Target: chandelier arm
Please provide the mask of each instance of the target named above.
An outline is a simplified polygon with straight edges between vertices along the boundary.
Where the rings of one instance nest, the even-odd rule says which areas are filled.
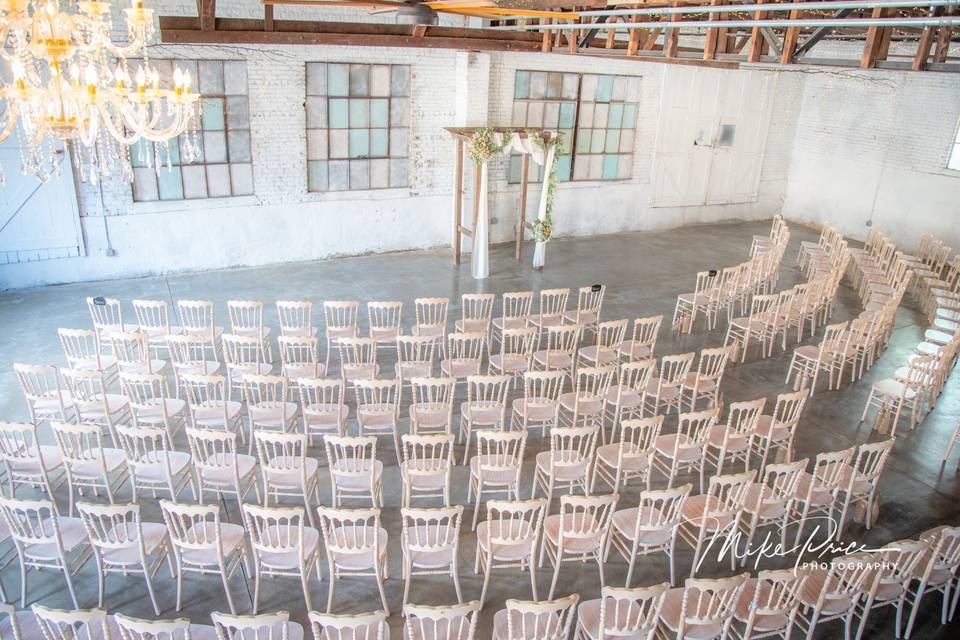
[[[136,143],[142,135],[134,130],[130,136],[124,135],[124,128],[133,128],[124,126],[127,119],[122,112],[122,110],[118,110],[120,114],[123,123],[119,126],[114,122],[113,117],[109,112],[105,105],[100,105],[101,120],[112,137],[119,143],[129,146]]]
[[[17,116],[16,112],[8,102],[5,107],[3,114],[4,119],[6,120],[0,130],[0,143],[4,142],[12,133],[17,121]]]

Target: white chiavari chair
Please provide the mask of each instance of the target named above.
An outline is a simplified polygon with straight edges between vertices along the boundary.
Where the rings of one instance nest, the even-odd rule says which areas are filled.
[[[371,380],[376,378],[379,372],[379,366],[377,362],[377,341],[367,337],[342,337],[335,340],[340,352],[341,364],[341,378],[347,386],[352,386],[359,380]]]
[[[572,380],[576,364],[576,352],[579,345],[582,329],[579,325],[558,325],[547,325],[545,332],[544,348],[535,350],[532,358],[533,370],[548,371],[561,370]]]
[[[904,609],[910,587],[922,564],[931,555],[928,541],[902,540],[889,543],[872,554],[877,564],[875,581],[867,596],[855,605],[855,612],[860,619],[855,640],[859,640],[863,635],[867,620],[873,610],[891,606],[896,608],[895,637],[900,638]]]
[[[316,337],[317,329],[313,324],[313,303],[308,300],[282,300],[276,302],[277,313],[279,319],[280,337]]]
[[[210,354],[210,360],[219,361],[221,337],[224,332],[223,326],[217,325],[215,317],[215,306],[213,302],[208,300],[177,300],[176,306],[180,324],[183,333],[201,338],[204,344],[205,352]]]
[[[619,492],[621,486],[626,487],[632,479],[640,479],[650,490],[651,476],[651,464],[654,454],[656,441],[660,434],[664,416],[654,416],[649,418],[629,419],[622,422],[619,434],[619,440],[597,447],[595,462],[593,466],[591,482],[591,493],[595,490],[598,477],[615,492]]]
[[[625,587],[630,585],[637,557],[661,552],[668,556],[670,584],[675,584],[675,556],[677,531],[682,519],[682,509],[692,489],[692,484],[686,484],[676,488],[659,490],[646,490],[641,492],[638,506],[619,510],[613,514],[611,532],[606,555],[612,547],[629,563]]]
[[[219,375],[207,375],[185,374],[181,380],[185,390],[192,428],[197,429],[216,429],[239,435],[241,442],[246,442],[246,437],[242,422],[242,403],[230,400],[226,377]]]
[[[537,454],[535,459],[536,467],[530,497],[535,499],[538,489],[542,490],[550,505],[556,490],[572,492],[579,488],[586,495],[590,495],[590,482],[599,431],[599,427],[594,425],[581,427],[554,427],[550,433],[550,449]]]
[[[723,346],[732,348],[735,361],[738,354],[741,362],[745,362],[748,351],[752,341],[760,342],[762,357],[767,357],[768,350],[772,348],[772,338],[769,333],[777,314],[779,297],[777,294],[756,295],[752,298],[749,316],[735,318],[729,323]]]
[[[751,455],[758,455],[761,459],[758,469],[762,473],[772,452],[776,462],[793,460],[796,431],[809,394],[807,390],[802,389],[798,392],[778,394],[772,414],[761,413],[756,420],[750,442]]]
[[[467,464],[473,434],[478,434],[484,430],[503,430],[506,426],[506,406],[512,380],[512,376],[488,376],[472,375],[467,377],[467,398],[460,406],[460,429],[457,441],[465,442],[463,464]]]
[[[27,577],[30,571],[52,570],[63,575],[73,606],[79,607],[73,578],[93,555],[81,519],[58,515],[53,502],[45,500],[21,500],[12,498],[0,497],[0,513],[10,533],[20,566],[21,590],[20,607],[26,608],[28,593]]]
[[[249,335],[223,334],[221,338],[227,377],[228,386],[231,396],[235,391],[239,397],[243,397],[242,379],[246,375],[271,375],[274,366],[266,358],[263,342],[256,336]]]
[[[794,390],[809,388],[811,396],[815,391],[817,381],[821,372],[828,376],[828,390],[832,390],[840,384],[839,374],[846,343],[849,323],[845,322],[826,326],[823,341],[818,345],[807,345],[796,347],[789,366],[785,384],[789,384],[790,378],[794,378]]]
[[[73,410],[72,399],[62,383],[58,368],[53,365],[34,365],[14,363],[14,371],[26,400],[31,419],[31,423],[37,426],[43,421],[53,419],[66,422],[71,420],[73,416]]]
[[[729,457],[730,462],[743,461],[745,471],[749,470],[750,450],[750,438],[755,429],[756,423],[766,404],[765,397],[751,401],[734,402],[729,405],[726,424],[717,422],[710,427],[704,451],[705,461],[713,465],[718,475],[722,474],[723,466]]]
[[[577,308],[563,314],[563,322],[571,324],[581,324],[587,330],[599,332],[600,316],[606,288],[605,285],[593,285],[578,288]]]
[[[63,458],[68,488],[68,514],[74,514],[75,495],[83,495],[88,488],[96,496],[99,490],[103,489],[110,504],[114,504],[116,495],[121,487],[126,483],[129,475],[124,450],[117,448],[106,448],[102,446],[100,425],[81,423],[77,424],[53,422],[51,425],[54,437]],[[120,439],[115,435],[113,442],[118,443]]]
[[[45,640],[99,640],[103,638],[109,638],[109,625],[106,611],[99,609],[83,610],[79,609],[71,610],[63,610],[50,608],[39,605],[32,605],[31,610],[37,627]]]
[[[913,577],[917,585],[908,589],[907,602],[911,605],[911,610],[904,633],[904,638],[909,639],[915,623],[920,602],[928,593],[942,593],[941,624],[947,624],[955,616],[960,590],[957,579],[960,572],[960,527],[940,526],[923,533],[917,538],[928,545],[930,552],[917,567]]]
[[[523,291],[521,292],[506,292],[501,297],[501,315],[492,319],[491,328],[492,342],[500,342],[504,331],[522,329],[526,327],[531,314],[533,299],[533,291]]]
[[[330,356],[334,348],[339,346],[339,340],[343,338],[356,338],[359,334],[359,315],[360,303],[356,301],[336,301],[331,300],[323,302],[323,307],[325,322],[325,369],[329,371]]]
[[[412,329],[412,334],[416,336],[431,338],[436,346],[442,351],[445,346],[445,338],[447,333],[449,298],[443,297],[424,297],[414,299],[415,313],[415,323]]]
[[[572,628],[576,606],[579,600],[579,593],[554,600],[542,601],[525,601],[508,599],[505,604],[505,608],[495,614],[493,622],[493,640],[568,640]]]
[[[527,435],[526,431],[479,431],[477,435],[477,454],[469,460],[470,473],[467,502],[474,498],[475,504],[472,528],[476,529],[480,506],[484,493],[505,493],[507,499],[519,500],[521,472]]]
[[[257,463],[257,459],[251,455],[239,453],[237,447],[237,437],[234,432],[218,430],[187,428],[187,437],[194,466],[199,503],[203,504],[206,492],[211,491],[216,494],[217,502],[225,494],[235,496],[238,503],[242,503],[251,489],[255,492],[257,503],[261,501]]]
[[[434,433],[453,434],[453,408],[456,380],[449,377],[434,378],[428,377],[415,377],[410,380],[412,391],[412,401],[408,408],[410,431],[413,435]]]
[[[280,335],[278,339],[278,343],[281,361],[281,374],[288,378],[294,391],[299,378],[325,378],[327,373],[325,365],[320,361],[318,349],[318,340],[316,336]]]
[[[927,408],[928,395],[934,383],[934,374],[939,364],[939,359],[933,355],[917,355],[910,360],[905,377],[879,380],[873,383],[860,422],[865,421],[871,408],[877,407],[877,421],[890,420],[889,433],[895,436],[900,417],[904,412],[908,412],[909,426],[912,431],[921,420],[923,411]]]
[[[547,508],[545,499],[523,500],[490,500],[487,504],[487,516],[485,521],[476,526],[477,541],[474,572],[478,573],[482,570],[484,575],[480,600],[481,606],[485,601],[485,597],[493,569],[516,568],[529,572],[533,599],[538,599],[537,590],[535,560],[539,538]]]
[[[251,337],[255,338],[260,346],[261,360],[268,363],[272,361],[271,328],[264,325],[264,302],[257,300],[228,300],[227,305],[230,324],[230,334],[238,336]]]
[[[766,465],[761,481],[751,483],[747,489],[743,507],[743,514],[739,523],[740,530],[746,532],[745,548],[741,566],[745,566],[752,553],[762,549],[766,538],[756,550],[751,546],[758,528],[773,525],[779,525],[781,549],[787,549],[787,530],[794,507],[799,479],[804,472],[809,461],[806,457],[794,462]]]
[[[455,331],[461,333],[482,333],[485,337],[490,335],[495,295],[484,293],[476,293],[474,294],[462,294],[461,299],[460,319],[455,322],[454,327]]]
[[[148,374],[155,373],[163,373],[166,368],[166,360],[152,358],[146,334],[139,332],[129,331],[127,332],[110,332],[108,341],[119,372]]]
[[[653,358],[658,334],[663,320],[663,315],[646,317],[634,319],[631,337],[622,342],[618,352],[620,358],[628,362]]]
[[[128,402],[132,414],[134,426],[158,427],[164,430],[170,440],[183,428],[187,420],[187,404],[185,400],[171,397],[166,377],[162,374],[133,374],[122,372],[120,376],[121,388]]]
[[[845,476],[849,477],[848,469],[853,460],[855,448],[851,447],[840,451],[820,453],[815,457],[813,473],[805,472],[800,474],[795,492],[792,516],[797,523],[798,529],[794,544],[799,544],[808,518],[820,514],[832,519]],[[831,537],[832,532],[827,530],[827,538]],[[814,534],[822,527],[815,526]]]
[[[665,629],[664,638],[674,637],[679,640],[695,637],[702,640],[724,638],[728,637],[738,602],[749,574],[745,573],[740,575],[716,579],[705,579],[687,578],[684,588],[674,588],[667,592],[661,610],[661,621]]]
[[[500,333],[500,351],[490,355],[488,361],[488,375],[494,375],[507,374],[517,376],[522,376],[532,368],[533,355],[536,348],[537,334],[537,329],[533,327],[506,329]]]
[[[311,527],[314,525],[311,502],[314,497],[320,505],[319,476],[319,463],[317,459],[307,455],[308,443],[306,435],[297,433],[281,433],[260,431],[254,434],[259,465],[262,477],[264,493],[263,506],[269,506],[271,495],[276,502],[282,497],[302,498]]]
[[[314,640],[390,640],[390,629],[386,622],[386,614],[382,611],[357,614],[327,614],[309,610],[308,617]]]
[[[661,358],[658,374],[649,378],[647,386],[644,390],[643,411],[649,410],[653,416],[662,413],[667,414],[672,406],[679,414],[682,409],[682,399],[681,390],[683,385],[686,381],[695,357],[694,351],[688,353],[665,356]]]
[[[719,416],[719,407],[705,410],[680,414],[676,433],[662,434],[655,440],[655,451],[651,463],[652,467],[667,478],[667,488],[671,487],[681,471],[698,472],[701,492],[704,486],[705,464],[706,451],[709,435]]]
[[[249,434],[251,434],[251,454],[252,450],[253,435],[262,431],[290,432],[295,430],[299,409],[298,403],[287,400],[290,396],[288,380],[285,376],[245,374],[241,379],[241,387],[246,404]]]
[[[836,540],[840,540],[846,519],[851,507],[855,510],[852,517],[857,520],[857,514],[862,512],[864,525],[867,530],[871,529],[877,508],[877,491],[881,475],[896,439],[892,437],[884,441],[861,444],[858,449],[851,465],[844,470],[840,485],[843,500],[837,525]]]
[[[438,433],[424,435],[404,434],[401,439],[403,459],[400,467],[402,482],[402,506],[409,507],[414,497],[441,497],[445,506],[450,506],[451,479],[454,462],[454,438],[452,434]]]
[[[695,291],[678,295],[672,323],[673,328],[678,334],[691,332],[697,316],[702,313],[707,320],[708,330],[713,330],[715,318],[713,314],[714,305],[713,301],[719,292],[717,288],[719,272],[715,270],[697,272]]]
[[[451,332],[447,337],[446,357],[440,363],[441,376],[455,378],[458,382],[464,380],[470,376],[481,375],[482,361],[486,348],[487,333],[477,331],[469,333]]]
[[[403,604],[408,604],[411,578],[416,575],[450,575],[453,581],[458,603],[463,602],[459,579],[457,560],[461,522],[464,508],[458,504],[451,507],[431,508],[417,508],[403,507],[400,512],[402,524],[401,547],[403,554],[403,573],[404,581]]]
[[[368,336],[376,342],[378,349],[396,349],[396,339],[401,335],[402,313],[403,303],[398,301],[367,301]]]
[[[706,493],[692,496],[685,501],[681,510],[682,520],[677,530],[678,538],[688,544],[694,549],[690,578],[694,577],[711,544],[725,535],[734,536],[738,532],[743,513],[747,492],[757,474],[754,470],[745,473],[711,476]],[[735,570],[737,557],[734,549],[728,549],[731,571]]]
[[[271,613],[245,616],[235,615],[229,615],[219,612],[211,612],[211,618],[218,640],[290,640],[292,623],[289,623],[289,614],[285,611]]]
[[[143,574],[154,612],[158,617],[161,613],[152,583],[164,563],[168,561],[170,552],[166,527],[161,523],[142,522],[139,505],[97,505],[83,502],[78,505],[78,511],[94,554],[98,578],[98,607],[104,607],[105,581],[107,574],[116,573],[125,577],[131,574]]]
[[[608,398],[608,393],[616,373],[616,365],[607,365],[598,367],[582,367],[576,370],[574,377],[574,390],[560,395],[559,401],[558,424],[564,426],[597,426],[602,430],[606,413],[606,405]]]
[[[327,612],[332,609],[336,580],[342,577],[372,577],[376,580],[384,612],[390,615],[383,584],[389,577],[387,551],[388,533],[381,525],[380,508],[356,509],[335,509],[320,507],[318,511],[329,567],[329,578]]]
[[[186,487],[190,487],[193,498],[197,500],[197,490],[193,473],[192,459],[189,453],[175,450],[165,430],[158,427],[136,427],[118,426],[117,431],[119,444],[125,455],[130,479],[133,502],[138,503],[140,490],[150,490],[152,498],[156,498],[157,491],[168,492],[172,501],[176,502],[180,494]]]
[[[736,626],[731,627],[732,636],[741,640],[750,640],[767,637],[789,637],[800,606],[800,594],[806,578],[804,573],[794,570],[760,571],[756,578],[748,578],[736,605],[735,620],[743,625],[742,629]]]
[[[241,525],[221,522],[218,506],[176,504],[162,499],[160,505],[175,559],[177,585],[176,610],[180,611],[182,607],[183,580],[187,572],[203,575],[215,574],[220,576],[231,613],[237,611],[230,590],[229,580],[241,566],[247,564],[247,554],[245,542],[245,528]]]
[[[108,385],[101,372],[86,370],[63,369],[61,374],[66,383],[73,405],[76,421],[100,425],[111,438],[115,438],[115,426],[131,419],[130,405],[125,395],[108,392]]]
[[[560,398],[563,391],[566,374],[561,371],[528,371],[523,374],[523,397],[512,400],[511,423],[511,428],[519,428],[525,431],[539,426],[541,430],[541,437],[545,435],[548,429],[557,425],[559,421]]]
[[[720,398],[720,386],[730,354],[730,348],[720,347],[722,348],[704,349],[700,352],[696,370],[688,372],[686,379],[682,382],[680,390],[681,396],[680,403],[682,407],[685,397],[689,404],[690,411],[696,410],[697,400],[706,399],[708,408],[716,406]]]
[[[184,387],[182,376],[187,375],[214,375],[219,373],[221,365],[219,361],[207,359],[207,343],[203,336],[191,334],[184,334],[180,335],[169,335],[164,338],[171,361],[174,377],[174,386],[175,394],[179,397],[180,390]]]
[[[410,640],[433,640],[442,638],[446,640],[474,640],[481,605],[479,601],[472,601],[466,603],[449,606],[433,606],[405,604],[403,610],[404,618],[404,637]]]
[[[543,332],[549,327],[555,327],[563,323],[570,292],[569,288],[542,289],[539,294],[538,311],[529,317],[529,323]]]
[[[617,588],[608,586],[601,589],[601,598],[581,602],[577,609],[578,617],[575,640],[612,640],[618,638],[633,638],[639,640],[653,640],[659,624],[659,618],[664,598],[670,587],[670,583],[662,583],[654,586],[635,588]]]
[[[265,577],[272,580],[278,577],[297,577],[300,581],[307,610],[312,610],[309,586],[310,571],[314,571],[319,581],[321,577],[320,533],[316,528],[304,525],[304,511],[301,507],[287,508],[274,508],[243,504],[242,513],[252,552],[254,571],[253,615],[257,615],[261,580]]]
[[[332,505],[336,508],[340,507],[344,499],[369,496],[373,507],[383,505],[383,490],[382,486],[383,464],[376,457],[377,438],[373,436],[363,436],[357,437],[326,435],[324,441],[330,476],[332,499]]]
[[[386,435],[392,438],[397,459],[399,465],[400,459],[399,417],[400,395],[401,388],[399,380],[357,380],[354,384],[356,398],[358,433],[362,436],[369,433],[377,436]]]
[[[132,304],[137,321],[137,330],[146,335],[148,344],[152,352],[153,357],[157,356],[161,350],[167,349],[166,337],[173,335],[180,335],[182,331],[181,327],[171,324],[169,305],[166,300],[158,299],[133,299]]]
[[[190,619],[182,618],[159,620],[148,620],[136,618],[117,613],[112,615],[119,634],[119,640],[192,640]]]
[[[644,397],[651,379],[655,376],[657,368],[657,361],[652,359],[630,361],[621,363],[616,378],[607,392],[606,416],[611,425],[611,441],[616,441],[618,429],[624,419],[644,417]],[[606,428],[601,431],[602,441],[606,442]]]
[[[615,494],[601,496],[579,496],[565,495],[560,498],[560,514],[547,516],[544,520],[539,559],[539,566],[543,566],[545,558],[553,564],[553,576],[548,598],[553,599],[561,564],[565,561],[571,562],[576,561],[583,562],[589,558],[595,559],[598,567],[601,590],[604,585],[604,557],[614,511],[619,496]]]
[[[57,445],[41,445],[37,437],[36,426],[30,423],[0,422],[0,458],[6,471],[6,478],[9,497],[16,497],[17,488],[22,485],[38,488],[51,500],[55,513],[57,510],[54,491],[66,482],[63,457]]]
[[[832,559],[829,568],[815,568],[808,571],[800,595],[801,607],[795,619],[797,629],[810,640],[817,625],[840,619],[844,625],[844,638],[853,638],[856,606],[871,587],[875,564],[870,554],[862,553],[840,556]]]
[[[411,379],[429,377],[433,374],[434,351],[437,345],[437,339],[429,336],[413,336],[399,336],[396,341],[397,359],[395,366],[395,375],[399,379],[401,386],[410,386]]]
[[[308,436],[308,440],[311,445],[315,436],[323,436],[327,434],[346,435],[349,412],[345,397],[345,384],[342,379],[298,378],[297,383],[299,394],[303,432]]]

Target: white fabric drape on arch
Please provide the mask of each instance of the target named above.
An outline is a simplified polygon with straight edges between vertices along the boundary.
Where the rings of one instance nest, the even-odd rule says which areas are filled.
[[[488,161],[480,166],[480,190],[474,197],[479,198],[477,222],[473,234],[471,269],[474,279],[482,279],[489,276],[489,227],[488,204]],[[554,161],[556,145],[550,145],[545,153],[533,139],[513,134],[509,145],[503,149],[503,153],[518,152],[528,154],[535,163],[545,168],[538,207],[537,218],[542,221],[546,216],[549,185],[548,175]],[[535,245],[533,260],[533,267],[543,267],[545,260],[545,243],[537,241]],[[503,143],[503,133],[494,133],[494,141],[497,146]]]

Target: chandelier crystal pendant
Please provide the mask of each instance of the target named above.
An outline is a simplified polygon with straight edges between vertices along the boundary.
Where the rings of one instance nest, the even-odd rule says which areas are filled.
[[[0,0],[0,56],[6,63],[0,75],[0,144],[16,130],[19,137],[23,173],[33,173],[41,180],[59,174],[63,149],[68,149],[81,180],[93,183],[116,172],[128,181],[132,180],[131,145],[146,156],[137,160],[158,170],[165,164],[170,167],[170,144],[179,145],[180,161],[189,162],[196,158],[199,148],[197,129],[198,95],[191,91],[191,73],[176,68],[170,78],[163,78],[149,59],[146,46],[155,34],[152,10],[143,8],[142,0],[132,0],[132,6],[124,10],[127,26],[127,43],[117,45],[111,40],[112,22],[109,2],[82,0]]]

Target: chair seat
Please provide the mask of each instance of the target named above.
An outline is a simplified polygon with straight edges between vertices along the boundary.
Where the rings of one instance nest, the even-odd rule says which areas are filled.
[[[578,404],[576,391],[560,394],[559,400],[561,407],[570,412],[574,411],[576,404],[576,409],[579,415],[593,416],[601,414],[604,408],[604,403],[602,399],[596,396],[582,393]]]
[[[486,333],[490,322],[490,320],[480,318],[482,319],[463,319],[455,321],[455,331],[462,333]]]
[[[554,327],[561,326],[564,321],[563,314],[549,315],[545,315],[541,316],[537,314],[532,314],[529,321],[531,325],[544,329],[548,327]]]
[[[421,337],[442,338],[446,335],[446,326],[432,325],[416,325],[412,327],[412,335]]]
[[[814,481],[813,475],[807,472],[802,472],[799,476],[794,496],[800,500],[807,501],[809,492],[809,503],[811,507],[819,507],[832,504],[834,499],[832,493],[827,489],[815,484],[811,490],[811,485]]]
[[[165,372],[167,361],[159,359],[151,359],[137,362],[129,362],[119,363],[119,367],[122,372],[132,374],[142,374],[161,373]]]
[[[145,554],[148,558],[163,545],[167,537],[167,526],[161,523],[141,522],[142,539]],[[133,565],[140,564],[141,560],[137,541],[130,546],[117,548],[103,548],[103,559],[108,563],[122,565]],[[135,528],[131,523],[126,526],[127,534],[124,539],[136,540],[136,533]],[[112,536],[117,535],[113,532]]]
[[[430,377],[432,370],[432,363],[426,362],[413,362],[399,362],[395,364],[395,372],[397,377],[405,380],[409,380],[416,377]]]
[[[754,618],[753,628],[758,633],[776,631],[782,629],[789,621],[788,613],[772,612],[770,613],[758,613]],[[755,596],[758,582],[755,578],[751,578],[746,581],[736,606],[735,617],[742,622],[749,620],[751,604]],[[763,582],[760,592],[760,600],[761,606],[768,601],[770,594],[770,587],[768,582]]]
[[[403,463],[402,471],[404,479],[413,490],[440,490],[445,488],[448,469],[448,465],[437,465],[434,460],[409,460]]]
[[[168,417],[177,417],[186,410],[187,405],[184,400],[176,398],[163,398],[158,402],[147,405],[136,406],[134,409],[137,421],[141,423],[155,424],[164,422],[164,409]]]
[[[618,353],[623,357],[633,360],[648,358],[652,356],[653,352],[649,345],[633,340],[626,340],[621,343]]]
[[[235,401],[226,401],[226,412],[222,403],[217,403],[213,406],[209,405],[202,406],[194,408],[194,419],[197,424],[202,426],[219,425],[223,425],[224,417],[224,413],[226,413],[227,419],[232,421],[238,418],[242,410],[242,403]]]
[[[479,479],[482,472],[483,484],[500,486],[514,484],[517,480],[517,472],[520,462],[514,456],[504,456],[485,455],[470,457],[470,473],[472,478]],[[485,468],[481,470],[481,462]]]
[[[319,466],[319,462],[316,458],[310,457],[303,458],[304,466],[300,466],[300,458],[292,458],[285,456],[278,456],[262,466],[267,483],[271,487],[283,489],[302,489],[304,474],[308,483],[317,478],[317,473]]]
[[[680,387],[666,384],[661,385],[660,378],[651,378],[648,382],[645,393],[656,398],[658,394],[661,401],[673,400],[680,396]]]
[[[611,467],[616,468],[618,464],[622,462],[622,471],[633,472],[640,472],[649,468],[650,462],[651,454],[640,449],[640,447],[632,443],[625,443],[623,447],[623,454],[622,461],[620,459],[620,443],[611,443],[597,448],[597,456],[600,461]]]
[[[849,490],[852,495],[859,496],[863,496],[867,494],[871,491],[873,486],[867,477],[861,472],[857,470],[851,465],[847,465],[843,467],[841,474],[841,481],[840,485],[843,491]]]
[[[49,471],[63,466],[63,457],[59,447],[51,445],[41,445],[29,452],[30,458],[27,459],[23,458],[18,459],[12,458],[5,459],[4,463],[8,470],[17,475],[22,475],[35,476],[42,473],[41,460],[44,467]]]
[[[338,488],[349,491],[371,491],[371,480],[370,465],[373,464],[372,480],[375,484],[381,479],[383,471],[383,463],[377,460],[364,459],[359,464],[355,462],[345,465],[341,463],[334,465],[331,470],[336,479],[336,484]]]
[[[631,409],[642,405],[643,395],[631,387],[623,385],[610,386],[606,394],[607,402],[616,405],[619,397],[619,405],[621,409]]]
[[[451,417],[449,408],[445,405],[438,405],[434,403],[421,403],[409,405],[408,412],[411,422],[416,422],[419,426],[429,428],[439,428],[447,426],[449,424]]]
[[[341,371],[344,379],[348,381],[362,379],[375,379],[379,369],[377,364],[359,364],[345,363],[341,365]]]
[[[527,317],[512,317],[508,318],[498,317],[492,319],[492,325],[500,331],[507,330],[522,329],[527,326]]]
[[[455,559],[455,552],[456,548],[454,544],[441,544],[449,539],[451,534],[449,525],[416,525],[406,530],[405,549],[415,567],[424,568],[435,568],[448,567]]]
[[[670,629],[675,632],[679,630],[681,620],[684,588],[673,588],[666,593],[661,610],[660,620]],[[714,622],[705,624],[695,624],[686,626],[684,640],[710,640],[721,637],[724,629],[722,622]]]
[[[774,423],[772,416],[765,414],[758,415],[754,427],[753,434],[772,442],[782,442],[790,437],[790,429],[786,426],[780,423]]]
[[[514,414],[521,418],[526,417],[527,421],[542,422],[553,421],[556,417],[556,412],[560,404],[541,399],[531,400],[524,404],[524,398],[517,398],[512,401],[512,406]]]
[[[124,467],[126,463],[126,457],[124,451],[120,449],[108,448],[102,448],[102,458],[98,459],[69,462],[69,467],[71,474],[74,479],[88,480],[101,479],[104,471],[108,474],[110,474]]]
[[[392,410],[386,411],[370,411],[358,409],[357,413],[358,421],[361,424],[364,431],[392,432],[397,427],[397,416]]]
[[[749,437],[744,434],[737,433],[724,424],[713,424],[708,431],[708,443],[712,446],[719,449],[724,446],[724,440],[726,436],[726,444],[725,448],[727,452],[738,452],[746,450],[749,444]]]
[[[43,416],[51,416],[49,415],[59,416],[61,408],[61,401],[54,397],[52,398],[42,398],[31,400],[32,407],[37,414]],[[72,402],[72,398],[69,393],[65,391],[61,391],[62,403],[64,410],[69,411]]]
[[[681,509],[681,513],[685,521],[691,522],[697,526],[702,526],[709,531],[713,531],[729,526],[732,522],[735,515],[725,511],[721,511],[724,507],[715,495],[699,494],[690,497],[685,501]]]
[[[220,537],[223,553],[225,559],[233,553],[242,549],[244,544],[245,532],[244,526],[220,522]],[[216,547],[212,546],[200,549],[184,547],[181,550],[181,556],[184,562],[195,565],[208,566],[219,564]],[[193,528],[189,529],[186,534],[187,540],[204,535],[206,540],[213,541],[216,534],[216,525],[212,522],[204,522],[202,535],[199,531],[194,532]]]
[[[189,453],[178,451],[169,451],[166,457],[159,455],[152,455],[147,458],[132,463],[137,482],[154,483],[167,483],[167,458],[169,462],[170,476],[175,477],[189,469],[192,461]]]
[[[821,355],[819,346],[813,345],[804,345],[794,349],[794,354],[805,359],[823,362],[827,360],[826,353],[822,358]]]
[[[573,364],[573,357],[568,353],[556,351],[539,350],[534,352],[533,359],[540,367],[547,369],[570,369]]]
[[[241,480],[253,472],[257,464],[256,460],[253,456],[242,454],[221,453],[209,460],[206,465],[199,467],[201,480],[204,484],[216,487],[232,487],[234,480],[233,470],[234,460],[236,461],[237,477]],[[206,466],[211,464],[218,466]]]
[[[64,551],[68,553],[82,545],[90,544],[82,519],[64,516],[54,516],[60,535],[61,543]],[[24,544],[24,554],[31,559],[40,560],[54,560],[60,558],[56,543],[33,543]],[[51,526],[45,525],[45,530],[51,530]]]
[[[715,379],[703,377],[698,372],[689,372],[685,378],[683,384],[684,387],[690,388],[697,387],[698,393],[707,394],[714,392],[717,388],[717,382]]]
[[[872,388],[875,392],[891,398],[899,398],[902,393],[907,400],[913,400],[916,396],[916,391],[908,387],[903,383],[894,379],[884,379],[874,383]]]
[[[289,326],[285,327],[281,326],[281,335],[291,337],[313,337],[317,335],[318,331],[317,327],[309,326]]]
[[[506,521],[497,519],[490,521],[484,521],[479,524],[476,531],[477,543],[484,552],[490,553],[488,546],[488,531],[495,561],[517,561],[521,559],[531,557],[533,552],[533,535],[512,543],[496,542],[497,539],[515,540],[526,534],[533,533],[526,530],[523,522],[513,519]]]
[[[547,539],[555,545],[559,542],[561,526],[568,532],[577,529],[592,529],[596,524],[590,515],[591,521],[587,523],[583,514],[557,514],[546,517],[543,524],[543,531]],[[572,537],[565,533],[564,538],[564,551],[570,553],[589,553],[599,548],[604,540],[603,532],[597,531],[590,534],[578,534]]]
[[[471,406],[469,402],[465,401],[461,403],[460,410],[463,419],[470,419],[473,425],[491,426],[500,424],[503,418],[503,409],[499,406],[490,407],[484,406]]]
[[[505,356],[500,354],[494,354],[489,357],[489,366],[505,374],[513,373],[514,374],[524,372],[529,369],[529,359],[525,355],[506,354]]]
[[[220,362],[216,361],[204,361],[206,362],[186,365],[182,365],[174,364],[175,368],[179,375],[212,375],[217,374],[220,370]]]
[[[955,337],[953,333],[936,330],[928,330],[924,332],[924,341],[941,345],[945,345],[951,342]]]
[[[802,604],[809,607],[816,606],[824,589],[829,571],[821,569],[814,569],[808,573],[805,581],[800,590],[799,597]],[[833,596],[826,594],[821,612],[822,615],[829,615],[844,612],[850,607],[851,599],[847,596]]]
[[[289,550],[279,551],[260,549],[254,549],[262,564],[272,569],[285,570],[291,570],[300,569],[299,551],[295,547]],[[306,561],[319,552],[320,533],[317,529],[307,526],[303,526],[303,556]],[[291,543],[296,541],[296,536],[289,533],[286,526],[271,525],[265,528],[263,537],[268,540],[287,540],[289,535]]]
[[[359,571],[373,569],[376,564],[376,560],[372,546],[374,531],[373,525],[355,526],[332,527],[328,540],[336,540],[338,549],[329,549],[335,563],[338,568],[350,571]],[[381,527],[375,531],[381,556],[380,561],[386,556],[388,535],[386,530]],[[363,549],[356,551],[343,549],[355,549],[358,548]]]
[[[589,309],[584,310],[567,312],[563,314],[562,321],[565,323],[571,324],[578,323],[584,325],[597,324],[597,312]]]
[[[669,526],[655,528],[646,523],[659,521],[661,517],[660,511],[651,507],[634,507],[615,511],[612,518],[613,527],[628,540],[635,541],[642,546],[661,546],[669,543],[673,535],[673,527]],[[637,523],[639,517],[641,521],[641,529],[637,532]]]
[[[684,434],[669,434],[658,436],[655,441],[655,448],[658,454],[671,458],[675,455],[680,462],[690,462],[701,458],[703,452],[701,446],[696,443],[690,438]]]
[[[326,375],[326,366],[322,363],[307,363],[303,364],[284,365],[282,368],[283,373],[291,382],[301,378],[324,378]]]
[[[481,370],[481,363],[478,358],[477,360],[442,360],[440,364],[442,374],[447,377],[460,378],[464,378],[474,375],[479,375]]]
[[[399,337],[401,333],[399,326],[388,326],[386,327],[371,327],[369,331],[369,337],[374,339],[379,344],[395,346],[397,337]]]
[[[298,415],[299,405],[294,402],[284,402],[279,406],[264,407],[252,406],[248,403],[248,415],[253,422],[258,426],[276,428],[283,428],[293,420]]]
[[[341,327],[331,326],[328,325],[326,329],[326,335],[329,341],[334,341],[340,338],[350,338],[358,336],[358,327],[354,325],[345,326]]]
[[[552,475],[556,481],[561,481],[566,482],[583,479],[586,476],[590,461],[589,459],[578,452],[562,452],[563,456],[563,462],[554,462],[554,468],[551,469],[551,451],[545,451],[536,454],[536,464],[539,470],[548,475]]]
[[[108,414],[112,416],[128,409],[129,405],[126,397],[122,395],[109,393],[104,395],[99,395],[95,398],[87,400],[77,400],[76,404],[82,420],[101,420],[106,418]],[[105,399],[106,406],[103,404]]]
[[[785,514],[786,506],[783,500],[775,499],[769,486],[762,483],[751,483],[746,490],[744,501],[744,511],[754,515],[759,515],[761,519],[769,519],[782,517]]]
[[[318,403],[305,406],[302,411],[303,416],[307,424],[312,428],[335,428],[342,422],[347,420],[349,413],[349,407],[344,404],[325,403],[321,404]]]
[[[581,358],[600,365],[608,364],[617,362],[619,358],[617,349],[613,348],[594,346],[587,346],[579,349],[578,353]]]

